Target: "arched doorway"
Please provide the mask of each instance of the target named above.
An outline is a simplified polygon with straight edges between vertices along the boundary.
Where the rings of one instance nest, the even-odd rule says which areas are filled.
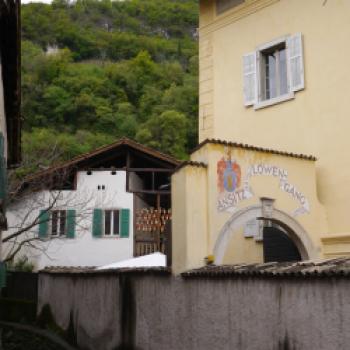
[[[301,261],[302,257],[297,246],[292,239],[284,229],[280,226],[272,223],[271,225],[263,227],[263,250],[264,262],[288,262]]]
[[[269,203],[268,210],[264,207],[264,203],[262,198],[262,204],[245,208],[235,212],[222,228],[219,234],[214,247],[215,264],[220,265],[223,263],[225,252],[232,237],[235,233],[249,221],[255,219],[262,220],[265,222],[271,222],[274,227],[278,227],[281,232],[288,237],[288,240],[293,242],[293,243],[300,255],[300,260],[314,259],[318,257],[318,253],[306,231],[295,218],[284,212],[273,207],[273,203]],[[263,225],[268,227],[270,225]]]

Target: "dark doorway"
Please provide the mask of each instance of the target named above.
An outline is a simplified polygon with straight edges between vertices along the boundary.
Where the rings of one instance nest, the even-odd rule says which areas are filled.
[[[277,227],[264,227],[263,234],[263,242],[264,262],[281,262],[302,261],[301,256],[297,247],[295,244],[287,234]]]

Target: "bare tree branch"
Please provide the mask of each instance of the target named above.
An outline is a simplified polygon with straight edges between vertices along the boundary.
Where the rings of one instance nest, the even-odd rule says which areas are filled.
[[[66,210],[71,208],[76,210],[75,223],[81,230],[88,229],[84,226],[84,222],[91,222],[85,218],[91,217],[92,211],[90,205],[94,203],[94,194],[87,191],[81,193],[75,190],[73,186],[68,190],[64,190],[67,180],[72,178],[72,169],[66,169],[50,173],[50,176],[40,177],[31,177],[31,182],[22,181],[19,187],[13,192],[9,201],[9,212],[15,212],[16,217],[14,221],[9,220],[8,234],[4,233],[2,242],[6,243],[7,251],[5,261],[12,261],[20,252],[25,246],[39,251],[47,256],[46,251],[49,247],[51,242],[63,238],[67,236],[49,236],[48,239],[43,239],[38,236],[37,228],[40,223],[52,222],[52,218],[51,214],[52,210]],[[50,214],[48,219],[43,219],[45,212]]]

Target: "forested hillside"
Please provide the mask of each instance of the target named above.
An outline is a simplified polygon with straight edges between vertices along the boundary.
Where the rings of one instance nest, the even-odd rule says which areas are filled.
[[[24,118],[23,145],[25,172],[32,171],[39,165],[45,166],[54,162],[67,159],[81,153],[126,136],[180,158],[186,158],[186,153],[197,143],[197,110],[198,106],[197,75],[197,43],[196,32],[198,15],[197,0],[136,0],[114,1],[80,0],[73,2],[55,0],[51,5],[38,3],[22,5],[22,114]]]

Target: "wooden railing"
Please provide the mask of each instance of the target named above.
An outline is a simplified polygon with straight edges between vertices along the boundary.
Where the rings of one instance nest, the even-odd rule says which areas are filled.
[[[160,252],[164,254],[165,254],[165,249],[164,245],[161,244],[161,245],[156,242],[148,242],[136,241],[135,246],[135,256],[141,256],[151,254],[156,252]]]
[[[166,223],[165,230],[161,234],[153,232],[147,236],[139,235],[136,232],[135,238],[135,242],[134,255],[139,256],[146,255],[158,252],[165,254],[167,257],[167,266],[171,266],[171,222],[170,220]]]

